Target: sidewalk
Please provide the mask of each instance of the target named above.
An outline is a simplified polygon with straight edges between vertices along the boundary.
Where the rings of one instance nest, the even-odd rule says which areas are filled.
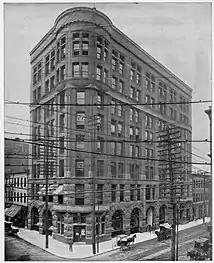
[[[49,247],[47,250],[45,247],[45,235],[41,235],[36,231],[25,229],[19,229],[19,234],[18,232],[19,237],[27,241],[32,244],[37,246],[57,256],[64,258],[71,259],[75,259],[88,258],[93,256],[92,249],[92,245],[90,244],[73,244],[73,250],[71,253],[69,250],[69,245],[58,241],[49,236]],[[137,243],[145,241],[156,238],[156,234],[153,232],[151,233],[145,232],[143,233],[136,233],[137,237],[135,241],[135,243]],[[100,243],[100,252],[99,254],[113,250],[113,245],[115,241],[115,238],[105,242]],[[193,221],[187,224],[183,225],[179,225],[179,231],[196,226],[202,224],[203,224],[203,219],[198,219],[200,220]],[[209,222],[210,218],[206,218],[205,222]]]

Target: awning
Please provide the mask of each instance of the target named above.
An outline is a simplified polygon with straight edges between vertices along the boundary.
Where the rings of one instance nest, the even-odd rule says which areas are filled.
[[[44,184],[41,189],[37,192],[39,195],[45,195],[46,193],[46,187]],[[55,188],[52,184],[51,186],[48,186],[48,194],[53,194],[53,192]]]
[[[62,194],[63,190],[63,185],[60,185],[53,193],[53,195],[58,195]]]
[[[17,215],[20,211],[21,210],[21,206],[17,205],[12,205],[6,212],[5,210],[5,215],[12,218]]]

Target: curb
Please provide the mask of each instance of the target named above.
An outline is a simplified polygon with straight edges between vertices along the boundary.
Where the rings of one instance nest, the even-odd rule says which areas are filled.
[[[19,235],[18,233],[18,238],[19,238],[30,244],[31,244],[49,253],[54,256],[58,257],[62,259],[74,260],[75,261],[87,259],[93,258],[93,257],[107,253],[119,250],[119,248],[118,247],[114,249],[109,250],[102,252],[98,253],[94,255],[78,258],[72,257],[73,256],[69,257],[65,257],[59,256],[56,254],[55,254],[47,249],[48,248],[43,248],[35,244],[34,244],[27,240],[19,236]],[[140,242],[133,244],[136,245],[134,244],[139,244],[156,239],[157,238],[152,238],[147,240],[141,241]],[[195,225],[196,226],[192,226],[189,228],[188,229],[195,227],[197,226]],[[185,229],[181,230],[179,230],[179,232],[181,231],[185,231]],[[198,224],[198,226],[204,224],[202,223],[200,224]],[[205,224],[207,223],[206,221]]]

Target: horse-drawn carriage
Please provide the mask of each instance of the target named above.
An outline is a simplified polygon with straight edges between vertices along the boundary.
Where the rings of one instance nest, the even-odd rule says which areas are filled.
[[[8,221],[5,221],[5,235],[9,235],[7,236],[12,235],[16,235],[19,231],[19,229],[12,226],[13,223]]]
[[[113,244],[113,248],[115,248],[119,247],[121,251],[122,250],[126,249],[130,249],[131,245],[134,244],[135,238],[136,238],[136,234],[135,234],[128,236],[124,234],[120,235],[119,234],[116,238],[116,240]]]
[[[211,244],[209,239],[207,238],[201,238],[195,241],[194,249],[190,251],[187,252],[187,257],[191,259],[189,260],[196,260],[196,261],[209,259],[211,256]]]
[[[162,224],[158,227],[160,227],[160,231],[155,231],[155,233],[157,236],[158,241],[166,240],[172,237],[172,230],[171,226],[167,223],[163,224]]]

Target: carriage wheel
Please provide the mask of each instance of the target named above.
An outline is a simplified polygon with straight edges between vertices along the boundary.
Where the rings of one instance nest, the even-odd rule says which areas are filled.
[[[120,247],[121,250],[123,251],[125,248],[125,244],[123,242]]]
[[[116,249],[117,247],[117,242],[113,242],[112,245],[112,249]]]

